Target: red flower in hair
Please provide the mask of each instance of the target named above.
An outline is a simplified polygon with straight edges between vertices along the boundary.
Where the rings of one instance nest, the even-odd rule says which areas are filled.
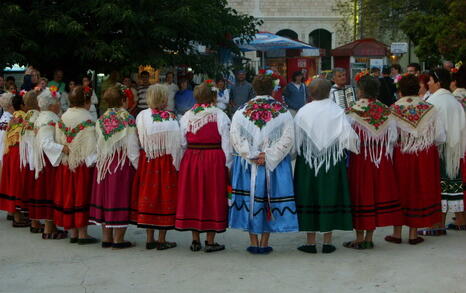
[[[266,70],[264,69],[260,69],[259,72],[259,74],[265,74],[266,72]]]

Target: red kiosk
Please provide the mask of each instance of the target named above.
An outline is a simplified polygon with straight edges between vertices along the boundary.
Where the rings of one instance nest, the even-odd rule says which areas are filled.
[[[347,83],[349,84],[354,78],[356,74],[362,70],[374,67],[381,67],[388,64],[389,48],[387,45],[374,39],[369,38],[367,39],[360,39],[336,48],[332,50],[332,54],[334,62],[334,67],[340,67],[346,69],[350,74],[347,75]]]

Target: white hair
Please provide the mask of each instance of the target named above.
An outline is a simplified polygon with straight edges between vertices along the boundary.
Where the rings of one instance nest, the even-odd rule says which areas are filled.
[[[12,106],[12,100],[14,96],[12,93],[8,92],[1,94],[0,97],[0,107],[1,107],[5,110]]]
[[[49,110],[50,106],[54,105],[59,103],[60,94],[59,92],[55,92],[55,97],[52,93],[49,89],[50,88],[46,88],[38,95],[37,99],[38,101],[38,105],[41,111],[45,111]]]

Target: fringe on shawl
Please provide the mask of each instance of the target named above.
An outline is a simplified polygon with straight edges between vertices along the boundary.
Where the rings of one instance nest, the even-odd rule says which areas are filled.
[[[70,170],[73,171],[84,162],[85,162],[86,158],[94,152],[96,148],[95,135],[95,127],[88,127],[81,131],[76,135],[71,143],[66,143],[66,137],[62,131],[57,126],[57,136],[61,142],[63,144],[68,146],[70,150],[70,154],[66,156],[65,154],[62,159],[62,163],[67,164]]]
[[[188,121],[188,126],[187,131],[196,134],[199,129],[200,129],[208,123],[211,122],[216,122],[217,120],[217,114],[214,112],[207,112],[206,111],[204,115],[201,114],[203,113],[197,114],[202,116],[198,118],[195,116]]]
[[[364,133],[363,137],[364,155],[365,160],[369,156],[370,159],[376,166],[378,168],[382,159],[384,155],[391,159],[393,154],[393,149],[390,140],[392,133],[392,128],[386,127],[379,135],[375,136],[370,132],[366,130],[366,128],[355,123],[353,126],[357,133]]]
[[[44,151],[40,143],[42,140],[45,131],[49,131],[54,132],[55,128],[54,127],[49,125],[45,125],[40,127],[37,132],[36,137],[34,141],[34,156],[35,176],[36,180],[39,176],[45,165]]]
[[[331,167],[335,165],[344,157],[346,149],[354,149],[359,150],[359,139],[357,137],[348,136],[344,139],[337,138],[331,146],[321,150],[319,150],[308,136],[305,131],[298,126],[296,129],[296,141],[297,153],[303,156],[310,167],[314,169],[316,177],[321,167],[325,166],[325,170],[328,171]]]
[[[97,160],[96,165],[98,174],[97,175],[97,182],[99,183],[105,178],[107,174],[111,174],[120,168],[120,170],[122,169],[126,160],[127,156],[127,138],[130,131],[135,131],[135,127],[126,127],[126,128],[114,134],[107,140],[105,140],[100,128],[97,128]],[[112,163],[115,158],[119,161],[113,170],[110,169]]]
[[[28,145],[33,147],[34,150],[36,145],[35,146],[34,140],[35,134],[33,130],[27,130],[21,137],[19,146],[20,156],[20,168],[26,168],[29,163],[32,158],[29,158],[28,147]]]
[[[397,123],[400,131],[400,139],[399,144],[403,153],[416,153],[427,149],[433,145],[436,137],[436,123],[435,116],[431,116],[429,120],[415,128],[408,126],[404,123]]]
[[[148,159],[154,159],[166,155],[172,155],[173,159],[174,166],[178,169],[180,164],[181,158],[181,139],[179,131],[163,131],[165,132],[160,132],[149,135],[145,133],[141,133],[139,134],[142,147],[144,150]]]
[[[463,147],[460,142],[453,147],[447,147],[445,143],[439,147],[439,152],[441,157],[444,161],[446,170],[445,170],[447,175],[450,179],[454,179],[458,177],[458,174],[460,170],[461,160],[464,156],[464,152]]]

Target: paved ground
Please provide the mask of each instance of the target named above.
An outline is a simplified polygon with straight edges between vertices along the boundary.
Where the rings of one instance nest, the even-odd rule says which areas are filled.
[[[273,235],[271,243],[276,251],[268,256],[251,256],[244,251],[247,241],[247,233],[231,230],[218,237],[218,242],[227,244],[227,251],[211,254],[189,252],[190,232],[169,232],[170,240],[178,241],[179,247],[168,251],[148,251],[144,250],[145,234],[144,230],[132,228],[128,231],[128,239],[138,242],[137,247],[120,251],[104,250],[97,245],[87,246],[70,245],[67,240],[45,241],[23,229],[13,229],[5,219],[5,214],[0,212],[0,292],[45,292],[49,293],[100,292],[191,292],[195,293],[226,292],[281,292],[443,292],[447,293],[466,292],[466,232],[452,232],[446,237],[430,238],[424,243],[415,247],[406,244],[396,245],[383,242],[383,237],[390,229],[381,229],[376,232],[376,249],[369,251],[356,251],[340,247],[343,241],[351,240],[353,234],[349,232],[337,232],[334,239],[339,249],[332,255],[305,255],[294,248],[304,241],[304,234],[298,233]],[[91,233],[95,236],[100,236],[98,227],[91,227]]]

